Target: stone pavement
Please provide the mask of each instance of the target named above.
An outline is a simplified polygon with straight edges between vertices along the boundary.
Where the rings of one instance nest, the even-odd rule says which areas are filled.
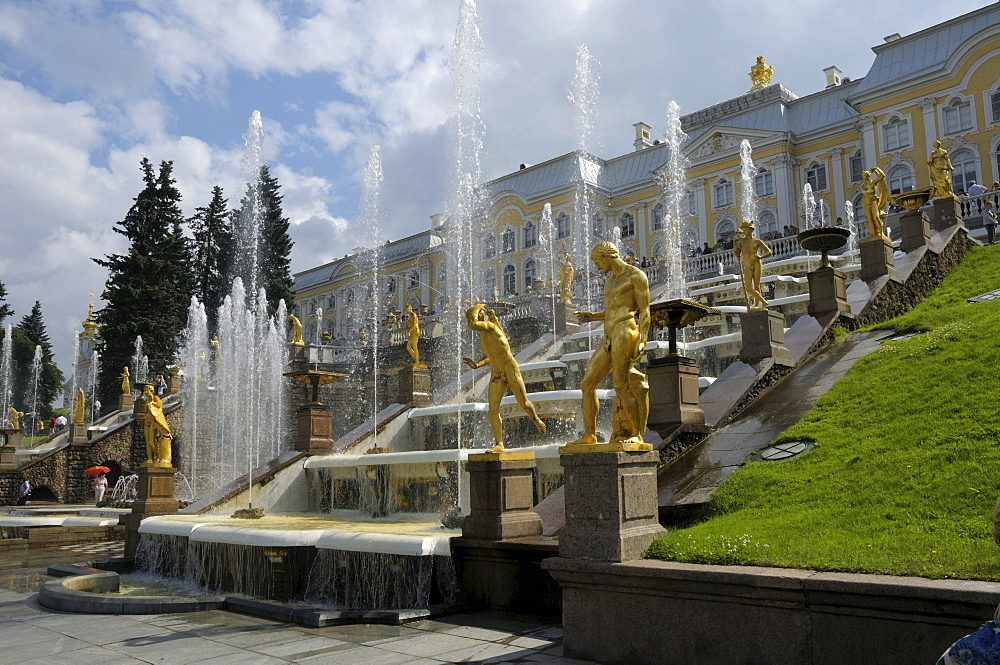
[[[43,550],[0,551],[0,665],[127,665],[148,663],[175,665],[191,663],[253,665],[292,663],[387,665],[455,663],[540,663],[584,665],[584,661],[562,658],[562,629],[537,619],[493,613],[471,613],[412,623],[404,626],[364,625],[309,628],[221,611],[168,615],[124,616],[74,614],[51,611],[38,605],[35,593],[41,583],[50,579],[44,573],[49,564],[74,562],[94,557],[99,552],[107,556],[120,555],[121,543]]]

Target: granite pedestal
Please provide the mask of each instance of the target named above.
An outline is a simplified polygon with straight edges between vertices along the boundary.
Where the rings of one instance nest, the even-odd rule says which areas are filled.
[[[181,376],[177,374],[171,374],[166,378],[168,389],[167,394],[172,395],[180,392],[182,381]]]
[[[647,373],[649,388],[649,404],[648,427],[662,435],[677,426],[685,424],[705,424],[704,413],[700,406],[700,397],[698,381],[700,373],[697,363],[692,359],[678,355],[669,355],[661,358],[655,358],[649,361]]]
[[[425,407],[431,405],[431,380],[430,371],[425,365],[408,365],[399,374],[399,394],[398,401],[403,404],[410,404],[415,407]]]
[[[807,310],[810,316],[817,317],[832,312],[836,312],[842,315],[851,315],[851,309],[846,297],[846,279],[844,273],[829,266],[820,268],[807,274],[808,279],[810,298]]]
[[[641,558],[649,545],[666,530],[658,523],[656,469],[659,455],[654,451],[637,452],[620,451],[561,454],[560,459],[564,470],[565,526],[559,537],[559,557],[611,561],[627,561]]]
[[[540,516],[534,512],[534,485],[533,476],[536,464],[533,452],[506,451],[499,453],[488,453],[469,455],[466,467],[470,477],[470,514],[464,518],[462,525],[462,538],[485,540],[499,540],[542,535],[542,524]]]
[[[297,413],[297,433],[294,445],[295,450],[307,452],[311,454],[327,454],[333,446],[332,431],[332,411],[329,407],[312,404],[307,404],[299,409]]]
[[[742,332],[742,347],[740,353],[740,360],[748,364],[752,364],[768,358],[773,358],[775,363],[790,367],[795,365],[785,344],[784,330],[785,318],[779,311],[766,310],[754,310],[740,315],[740,320]]]
[[[961,204],[957,197],[952,196],[944,198],[934,198],[933,203],[934,218],[931,223],[932,230],[940,231],[957,224],[964,226]]]
[[[169,467],[144,467],[138,470],[137,497],[130,513],[120,516],[119,523],[125,526],[125,544],[124,557],[134,558],[139,541],[138,529],[142,520],[147,517],[177,513],[179,505],[174,494],[174,479],[177,469]]]
[[[14,449],[22,447],[23,443],[23,429],[11,429],[3,430],[4,438],[4,445]]]
[[[919,210],[903,212],[899,218],[901,233],[900,250],[907,253],[920,247],[928,245],[930,237],[930,219],[927,214]]]
[[[867,283],[886,275],[894,278],[898,277],[894,262],[894,249],[890,240],[882,235],[878,237],[869,237],[861,240],[859,244],[861,260],[861,279]]]
[[[556,335],[560,336],[577,333],[579,329],[579,322],[575,314],[575,307],[570,303],[565,303],[557,302],[555,306],[555,317],[554,326]]]
[[[123,394],[119,396],[119,411],[125,412],[133,410],[133,398],[131,394],[127,395]]]
[[[147,412],[147,405],[145,400],[141,397],[133,402],[133,417],[138,420],[142,420]]]
[[[87,434],[88,427],[86,423],[74,423],[70,423],[70,444],[83,444],[90,443]]]
[[[8,469],[12,469],[16,467],[15,455],[16,449],[13,445],[2,445],[0,448],[0,468]]]

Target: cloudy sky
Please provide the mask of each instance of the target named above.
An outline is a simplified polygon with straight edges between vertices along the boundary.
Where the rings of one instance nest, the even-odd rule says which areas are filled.
[[[60,363],[67,369],[74,334],[86,312],[89,292],[100,294],[107,274],[89,259],[126,248],[113,229],[140,190],[139,158],[173,161],[186,215],[208,202],[212,186],[220,184],[235,203],[241,190],[239,166],[248,119],[255,108],[263,114],[266,132],[265,159],[281,183],[294,242],[293,271],[301,271],[347,253],[355,246],[360,173],[372,145],[382,146],[386,223],[380,237],[397,239],[428,228],[430,215],[443,210],[448,166],[449,61],[460,0],[14,0],[0,3],[0,273],[17,321],[40,299]],[[746,92],[749,66],[763,53],[779,81],[800,96],[823,88],[822,68],[835,64],[853,79],[863,76],[874,58],[870,48],[891,33],[909,34],[982,6],[982,2],[921,3],[800,0],[796,3],[702,0],[479,0],[477,9],[485,51],[482,72],[483,174],[488,180],[575,149],[569,89],[578,47],[584,43],[602,66],[594,152],[608,158],[631,150],[634,122],[645,121],[662,134],[667,102],[675,99],[686,113]]]

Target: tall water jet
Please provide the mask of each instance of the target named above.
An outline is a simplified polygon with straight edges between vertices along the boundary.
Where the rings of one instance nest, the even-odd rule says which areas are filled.
[[[99,415],[97,395],[98,397],[100,362],[100,358],[99,354],[96,350],[92,352],[90,365],[86,382],[91,408],[91,422],[95,421]]]
[[[204,306],[192,295],[188,313],[188,320],[180,355],[180,364],[187,374],[184,390],[185,396],[185,406],[181,428],[182,440],[185,444],[186,449],[176,466],[189,480],[194,496],[198,496],[200,478],[211,474],[201,467],[200,450],[201,431],[200,426],[201,409],[207,395],[207,380],[211,362],[207,315]]]
[[[550,294],[551,316],[551,329],[554,335],[556,326],[556,304],[557,300],[556,273],[557,258],[554,245],[556,233],[552,216],[551,204],[547,202],[543,208],[541,223],[541,236],[539,240],[546,250],[548,273],[548,286]]]
[[[803,230],[808,229],[812,227],[816,206],[816,200],[811,185],[807,183],[803,185],[802,196],[802,204],[804,215],[804,221]]]
[[[682,298],[686,296],[685,281],[683,270],[683,258],[681,245],[682,207],[684,196],[688,161],[682,152],[681,146],[687,138],[681,127],[680,114],[680,107],[674,100],[667,105],[667,117],[664,137],[669,155],[660,175],[664,204],[663,234],[665,253],[661,264],[667,286],[666,299]]]
[[[845,216],[844,216],[846,227],[851,233],[848,243],[848,254],[854,256],[858,251],[858,229],[855,228],[855,223],[854,208],[853,203],[849,200],[844,201],[845,211]]]
[[[590,261],[590,253],[593,245],[594,221],[591,217],[589,185],[598,183],[600,166],[592,153],[594,128],[598,110],[600,70],[599,62],[590,55],[588,47],[584,44],[578,48],[574,78],[569,90],[568,98],[574,106],[573,120],[577,143],[576,151],[579,169],[574,202],[574,214],[576,221],[576,232],[574,236],[574,263],[583,270],[583,280],[586,304],[585,309],[589,311],[593,309]]]
[[[367,255],[369,264],[364,267],[370,273],[369,286],[373,297],[361,299],[366,311],[360,321],[361,325],[367,324],[368,337],[370,341],[371,357],[370,376],[373,382],[372,411],[373,422],[378,410],[379,327],[381,320],[381,290],[379,286],[379,278],[381,271],[381,237],[380,230],[384,222],[384,210],[381,198],[384,179],[382,168],[380,146],[376,145],[371,148],[363,174],[359,223],[362,245],[370,247],[371,251]],[[376,425],[373,429],[373,447],[378,447],[378,429]]]
[[[241,169],[244,180],[248,185],[246,192],[246,199],[239,212],[234,218],[235,227],[234,231],[238,250],[235,269],[237,275],[241,277],[248,295],[255,296],[258,289],[260,241],[263,213],[260,186],[260,173],[263,162],[262,156],[264,133],[261,113],[254,109],[249,119],[247,131],[243,135],[245,145],[241,163]]]
[[[758,201],[755,188],[756,167],[753,162],[751,145],[748,139],[742,139],[740,146],[741,168],[741,214],[743,222],[753,222],[756,218]]]
[[[78,380],[77,374],[79,365],[80,343],[79,333],[75,333],[73,339],[73,347],[70,377],[71,389],[69,393],[70,396],[76,395]],[[63,405],[68,408],[72,408],[72,396],[69,403]]]
[[[132,380],[135,386],[148,382],[148,358],[143,353],[143,341],[141,336],[136,336],[134,353],[131,359],[132,365],[131,370]]]
[[[31,436],[35,435],[38,419],[38,388],[42,364],[42,349],[40,345],[36,345],[33,357],[32,366],[32,396],[31,413],[33,414]]]
[[[12,339],[12,325],[7,323],[4,327],[4,334],[2,346],[0,349],[0,407],[2,407],[2,412],[0,412],[0,419],[7,420],[11,405],[12,393],[12,363],[11,363],[13,340]]]

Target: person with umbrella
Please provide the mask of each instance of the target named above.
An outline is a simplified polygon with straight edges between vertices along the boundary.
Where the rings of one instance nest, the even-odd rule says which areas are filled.
[[[107,490],[108,482],[106,475],[111,470],[105,466],[95,466],[84,470],[85,475],[95,476],[94,484],[95,504],[100,505]]]

